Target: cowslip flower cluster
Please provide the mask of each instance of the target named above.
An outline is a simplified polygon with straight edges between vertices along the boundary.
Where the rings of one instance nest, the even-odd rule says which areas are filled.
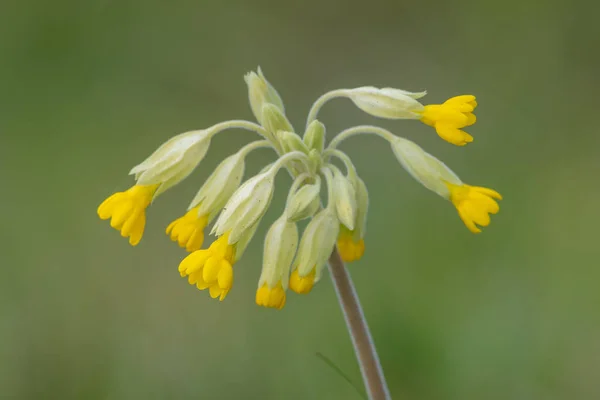
[[[99,218],[106,220],[135,246],[140,242],[145,228],[146,210],[155,198],[187,177],[204,158],[215,135],[230,129],[246,129],[263,137],[248,144],[222,161],[202,186],[184,214],[166,227],[166,234],[189,253],[179,264],[179,273],[200,290],[207,290],[212,298],[225,299],[234,282],[234,266],[241,257],[270,205],[276,176],[282,169],[288,171],[293,180],[282,215],[271,225],[264,241],[263,265],[256,294],[257,305],[280,309],[285,305],[287,288],[299,294],[307,294],[319,280],[329,257],[336,246],[343,260],[349,262],[359,260],[364,255],[366,226],[369,197],[366,185],[359,176],[349,156],[337,148],[343,140],[359,134],[375,134],[388,141],[396,158],[408,173],[424,186],[452,203],[467,228],[475,234],[490,224],[490,215],[499,212],[500,194],[494,190],[465,184],[446,165],[414,143],[377,126],[358,126],[341,131],[325,146],[326,128],[317,118],[319,110],[329,100],[340,97],[348,98],[360,109],[373,116],[390,119],[415,119],[433,127],[441,138],[460,147],[473,141],[473,137],[461,129],[475,124],[476,97],[469,95],[456,96],[440,104],[423,105],[418,100],[425,96],[425,92],[414,93],[398,89],[367,87],[334,90],[323,95],[312,105],[302,137],[297,133],[286,117],[283,101],[260,69],[245,76],[251,109],[259,123],[240,120],[226,121],[205,129],[186,132],[169,139],[144,161],[131,169],[136,184],[125,191],[112,194],[98,208]],[[268,148],[274,151],[277,159],[256,175],[244,181],[245,158],[252,150]],[[212,223],[211,234],[217,238],[202,250],[206,227]],[[301,235],[297,222],[310,219]]]

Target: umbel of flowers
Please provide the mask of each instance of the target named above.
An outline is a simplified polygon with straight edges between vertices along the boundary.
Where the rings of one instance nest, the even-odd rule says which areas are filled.
[[[257,305],[280,309],[285,305],[287,289],[303,294],[308,293],[319,280],[329,257],[336,245],[343,260],[349,262],[359,260],[364,254],[369,198],[366,185],[359,176],[349,156],[337,148],[341,142],[357,134],[374,134],[388,141],[395,156],[407,172],[425,187],[451,203],[467,228],[475,234],[490,224],[490,215],[499,212],[500,193],[490,189],[466,184],[442,162],[414,143],[377,126],[357,126],[340,132],[326,145],[326,128],[317,118],[319,110],[329,100],[341,97],[349,98],[360,110],[377,117],[389,119],[418,120],[432,127],[441,138],[457,146],[464,146],[474,138],[462,129],[475,123],[476,99],[471,95],[459,95],[439,104],[424,105],[419,101],[426,93],[415,93],[393,88],[364,87],[334,90],[317,99],[310,111],[304,131],[297,132],[286,117],[283,100],[259,69],[245,75],[251,109],[258,122],[234,120],[219,123],[209,128],[181,133],[168,140],[145,160],[131,169],[136,184],[125,191],[112,194],[97,209],[99,217],[106,220],[135,246],[142,238],[146,221],[146,209],[156,198],[188,176],[204,158],[215,135],[230,129],[246,129],[263,137],[246,145],[222,161],[202,186],[183,215],[167,226],[166,233],[189,253],[179,264],[179,273],[200,290],[208,290],[211,297],[224,300],[234,283],[234,266],[244,253],[271,201],[276,176],[283,168],[293,177],[285,208],[269,229],[264,242],[263,264],[256,294]],[[258,148],[270,148],[276,158],[258,174],[244,181],[245,157]],[[217,238],[203,250],[206,227],[212,223],[210,234]],[[297,221],[310,219],[301,235],[298,230]],[[341,169],[331,162],[339,159]]]

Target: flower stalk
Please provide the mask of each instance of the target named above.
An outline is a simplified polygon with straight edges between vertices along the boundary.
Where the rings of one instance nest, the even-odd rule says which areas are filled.
[[[387,384],[374,342],[361,306],[359,298],[349,273],[344,264],[337,249],[334,249],[329,259],[329,269],[340,306],[342,310],[351,339],[367,393],[370,400],[387,400],[391,399]]]

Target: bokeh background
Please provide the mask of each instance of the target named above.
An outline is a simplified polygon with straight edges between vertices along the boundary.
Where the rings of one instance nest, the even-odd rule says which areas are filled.
[[[350,267],[365,308],[394,399],[600,399],[600,276],[598,156],[599,3],[590,1],[531,0],[483,1],[268,1],[8,0],[0,4],[0,206],[0,399],[360,399],[360,395],[314,354],[323,352],[360,386],[360,375],[329,276],[307,297],[290,294],[283,312],[260,308],[253,301],[261,264],[262,234],[282,210],[288,180],[282,173],[272,208],[236,272],[236,287],[222,304],[180,279],[176,266],[185,254],[163,234],[167,223],[180,215],[218,161],[255,137],[250,132],[232,131],[218,136],[200,167],[188,180],[160,198],[149,210],[146,235],[134,249],[95,214],[104,197],[133,183],[126,172],[173,134],[235,118],[252,119],[242,74],[260,65],[284,98],[290,120],[300,128],[313,100],[328,89],[369,85],[429,91],[426,101],[436,103],[456,94],[473,93],[479,97],[478,123],[469,129],[476,141],[463,149],[442,142],[430,128],[414,121],[381,121],[360,112],[346,99],[328,103],[321,115],[330,135],[354,124],[376,123],[411,139],[450,165],[466,182],[495,188],[505,196],[500,212],[482,235],[474,236],[462,225],[452,206],[414,182],[398,164],[386,143],[374,137],[357,137],[343,144],[370,189],[371,205],[366,257]],[[248,171],[256,171],[272,156],[265,151],[251,154]]]

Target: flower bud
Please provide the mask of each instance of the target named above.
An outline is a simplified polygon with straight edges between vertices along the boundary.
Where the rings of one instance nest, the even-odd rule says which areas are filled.
[[[210,220],[223,207],[234,192],[239,186],[243,176],[245,167],[244,159],[245,153],[239,152],[230,156],[223,160],[206,181],[192,201],[188,210],[193,208],[200,204],[198,215],[210,215]]]
[[[389,119],[418,119],[422,116],[420,114],[424,109],[423,105],[416,100],[426,95],[426,92],[421,92],[413,93],[399,89],[387,88],[378,88],[367,86],[348,90],[347,95],[355,104],[358,108],[374,116]]]
[[[357,207],[355,190],[348,178],[345,177],[338,168],[332,168],[333,172],[333,189],[335,206],[339,220],[344,225],[350,230],[354,230]]]
[[[445,198],[449,198],[450,194],[446,182],[455,185],[462,185],[462,181],[442,162],[433,156],[427,153],[420,147],[411,141],[398,137],[391,142],[393,152],[403,167],[418,181],[430,190]]]
[[[244,76],[244,79],[248,86],[249,94],[249,100],[252,111],[258,121],[263,124],[262,118],[263,116],[262,108],[265,103],[271,103],[283,113],[284,111],[284,105],[279,95],[273,86],[267,81],[262,72],[259,66],[257,72],[251,71]]]
[[[261,122],[268,132],[274,134],[279,131],[285,131],[291,132],[295,131],[281,110],[276,106],[270,103],[264,103],[262,107],[262,120]]]
[[[299,239],[298,230],[295,222],[289,221],[284,214],[271,226],[265,238],[262,271],[258,286],[262,287],[265,283],[271,288],[275,287],[280,281],[285,290],[288,284],[290,267],[295,255]]]
[[[293,193],[290,193],[285,213],[287,217],[290,221],[298,221],[313,216],[320,207],[320,200],[321,180],[317,177],[316,183],[310,184],[305,184]]]
[[[310,123],[304,135],[303,140],[307,147],[312,150],[313,149],[317,150],[320,154],[322,152],[324,147],[325,133],[325,127],[319,120],[315,120]]]
[[[254,176],[242,184],[233,194],[227,203],[212,229],[212,233],[220,236],[226,232],[230,231],[229,240],[229,244],[233,244],[237,242],[245,231],[254,226],[265,213],[270,203],[272,197],[274,186],[274,176],[269,170],[267,172]]]
[[[138,185],[149,185],[162,184],[155,193],[154,198],[158,195],[187,177],[206,155],[210,144],[211,134],[211,130],[198,130],[180,134],[172,138],[163,144],[151,155],[141,163],[131,169],[130,174],[134,174]]]
[[[308,154],[309,150],[305,144],[298,135],[292,132],[284,131],[278,131],[277,134],[279,141],[282,145],[284,152],[299,151],[304,152],[302,153]]]
[[[339,225],[340,223],[332,209],[326,208],[316,214],[306,227],[302,236],[300,243],[297,257],[294,264],[297,269],[300,276],[307,276],[315,267],[317,272],[317,276],[320,276],[320,272],[330,256],[334,248],[339,232]]]

